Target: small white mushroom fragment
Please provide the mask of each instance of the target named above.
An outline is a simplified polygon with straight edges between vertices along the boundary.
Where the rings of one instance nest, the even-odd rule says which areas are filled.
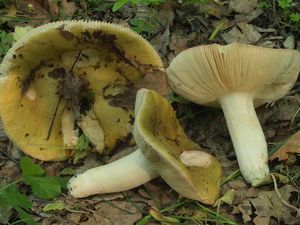
[[[25,94],[25,95],[30,101],[34,101],[36,98],[37,94],[33,84],[30,84],[29,88],[28,89]]]
[[[78,134],[78,129],[75,130],[74,128],[75,120],[74,115],[72,111],[69,107],[66,106],[62,114],[61,120],[61,124],[63,139],[64,145],[67,147],[71,147],[71,148],[76,146],[78,142],[78,138],[79,132]]]
[[[83,132],[87,137],[92,144],[93,145],[95,146],[95,150],[100,153],[102,153],[104,148],[104,133],[102,128],[95,114],[93,109],[92,109],[85,115],[81,115],[80,119],[77,123]]]
[[[190,150],[188,151],[183,151],[180,156],[180,158],[181,162],[187,166],[193,166],[207,168],[211,165],[213,159],[211,155],[205,152],[197,150]]]

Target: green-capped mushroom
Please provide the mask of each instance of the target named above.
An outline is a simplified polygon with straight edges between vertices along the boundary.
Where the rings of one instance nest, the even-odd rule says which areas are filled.
[[[85,197],[93,194],[102,193],[118,192],[130,189],[140,185],[154,178],[160,174],[170,186],[183,196],[203,202],[207,204],[212,204],[217,199],[220,190],[221,168],[217,159],[208,153],[201,151],[200,147],[186,136],[182,128],[176,118],[175,112],[170,104],[162,97],[154,91],[145,89],[140,89],[137,94],[135,109],[136,119],[134,125],[134,135],[139,149],[132,153],[112,163],[89,170],[72,178],[69,182],[69,193],[74,197]]]
[[[187,137],[183,129],[176,118],[176,113],[166,99],[162,98],[159,94],[154,91],[142,89],[138,92],[135,109],[136,120],[134,126],[134,137],[139,147],[151,164],[153,168],[172,188],[183,196],[203,202],[207,204],[213,204],[219,195],[221,176],[221,168],[217,159],[208,153],[201,151],[201,149],[197,144]]]

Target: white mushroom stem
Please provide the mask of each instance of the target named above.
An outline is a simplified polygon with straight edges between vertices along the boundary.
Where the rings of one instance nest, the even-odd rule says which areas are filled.
[[[236,155],[240,170],[245,179],[254,186],[258,185],[269,173],[268,162],[268,156],[266,140],[254,108],[252,95],[248,93],[234,93],[223,96],[219,100],[225,116],[230,135],[232,140]]]
[[[91,169],[81,174],[75,176],[69,180],[68,187],[70,195],[76,198],[80,198],[85,197],[96,194],[112,193],[117,192],[128,190],[143,184],[158,176],[158,174],[153,170],[151,166],[143,155],[139,149],[134,152],[118,160],[106,165]]]

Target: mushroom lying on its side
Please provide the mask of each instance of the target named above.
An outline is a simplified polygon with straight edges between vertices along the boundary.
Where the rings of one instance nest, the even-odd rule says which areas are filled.
[[[187,99],[199,104],[211,106],[221,106],[223,110],[234,147],[241,172],[245,179],[254,186],[259,185],[265,177],[269,174],[267,146],[265,138],[254,108],[268,102],[274,101],[282,97],[289,91],[296,81],[300,67],[300,53],[294,50],[272,49],[242,44],[235,43],[225,46],[217,45],[217,44],[195,47],[184,51],[174,58],[167,70],[168,82],[172,90]]]
[[[177,192],[183,196],[188,198],[200,201],[206,204],[213,204],[219,195],[221,178],[221,167],[217,159],[208,153],[201,151],[201,148],[194,142],[188,138],[176,117],[176,113],[166,99],[162,98],[159,94],[154,91],[144,89],[140,89],[136,98],[135,113],[136,118],[134,126],[134,136],[137,144],[156,172]]]
[[[177,120],[175,113],[170,104],[156,92],[145,89],[140,89],[137,94],[135,109],[136,120],[134,126],[134,134],[137,144],[140,149],[110,164],[89,170],[72,178],[69,182],[69,193],[74,197],[80,198],[99,193],[107,193],[123,191],[133,188],[146,182],[160,174],[165,181],[180,194],[186,197],[201,201],[207,204],[213,204],[219,194],[220,189],[221,169],[220,165],[216,158],[211,155],[200,150],[199,146],[188,138]],[[142,153],[145,153],[146,158]]]

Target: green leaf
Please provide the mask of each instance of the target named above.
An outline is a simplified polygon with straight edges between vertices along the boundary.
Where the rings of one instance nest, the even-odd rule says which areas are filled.
[[[148,223],[151,218],[152,217],[148,215],[144,217],[135,224],[138,225],[144,225],[148,224]]]
[[[299,23],[300,21],[300,13],[291,13],[289,16],[291,22],[295,23]]]
[[[58,183],[59,183],[61,188],[66,189],[67,189],[68,179],[64,177],[53,177],[53,179],[56,179]]]
[[[20,165],[21,163],[21,168],[23,176],[38,176],[40,177],[44,175],[44,170],[38,165],[34,163],[30,157],[24,156],[26,157],[22,157],[21,160]]]
[[[114,12],[115,12],[121,8],[127,3],[128,3],[129,0],[118,0],[118,1],[114,3],[112,10]]]
[[[26,223],[28,225],[37,225],[37,223],[33,220],[32,216],[25,211],[21,208],[19,207],[15,207],[15,208],[19,215],[22,222]]]
[[[11,35],[13,35],[13,39],[16,41],[18,41],[20,39],[29,32],[34,29],[32,26],[25,26],[23,27],[19,26],[15,26],[15,32]]]
[[[31,208],[31,204],[28,200],[27,196],[21,193],[20,193],[15,184],[9,186],[0,192],[0,199],[4,200],[6,202],[11,206],[15,208],[19,206],[27,210],[28,210]]]
[[[75,150],[80,151],[85,151],[89,146],[89,139],[83,134],[81,135],[79,136],[81,137],[79,137],[77,145],[75,146]]]
[[[51,199],[57,196],[61,193],[61,181],[55,177],[48,176],[42,177],[40,177],[28,176],[24,178],[25,183],[31,186],[33,194],[38,197],[42,199]]]
[[[0,196],[0,224],[8,224],[10,216],[11,216],[12,212],[12,206],[9,205],[4,198]]]
[[[280,8],[284,9],[288,9],[292,7],[293,5],[293,0],[278,0],[278,4]]]
[[[79,160],[83,158],[88,154],[91,149],[90,145],[89,144],[89,140],[87,136],[83,134],[79,137],[77,145],[75,146],[75,150],[73,158],[73,163],[76,164]]]
[[[0,30],[0,57],[4,56],[7,52],[11,46],[13,41],[13,37],[12,34],[8,33],[7,33],[4,31]]]
[[[28,225],[36,225],[35,221],[32,218],[24,209],[28,210],[31,208],[31,204],[28,199],[27,196],[19,192],[17,188],[16,184],[13,184],[0,191],[0,211],[1,219],[0,221],[3,222],[2,220],[6,218],[9,218],[10,212],[11,207],[12,207],[18,212],[19,216],[22,220],[24,222]]]
[[[60,175],[66,176],[67,175],[72,176],[76,174],[76,170],[74,170],[74,169],[70,167],[67,167],[63,169],[60,173]]]
[[[65,206],[63,202],[55,202],[53,203],[49,203],[44,206],[42,210],[45,212],[56,210],[63,210]]]

